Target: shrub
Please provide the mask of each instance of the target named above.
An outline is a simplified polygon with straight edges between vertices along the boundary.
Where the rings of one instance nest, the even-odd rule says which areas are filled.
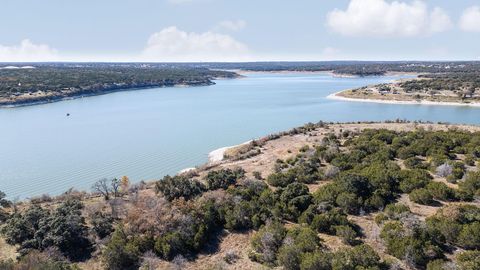
[[[456,179],[454,175],[450,175],[446,178],[447,182],[455,184],[459,181],[458,180],[457,177]]]
[[[278,256],[279,264],[283,266],[286,269],[299,269],[303,255],[308,252],[312,252],[317,251],[320,245],[320,240],[318,237],[316,232],[307,227],[299,227],[297,226],[288,231],[287,235],[283,241],[283,246],[279,249]]]
[[[278,260],[280,265],[282,265],[285,270],[295,270],[299,269],[299,268],[301,261],[300,262],[301,251],[297,249],[295,245],[291,244],[285,244],[279,249],[278,256]]]
[[[436,260],[430,261],[427,265],[427,270],[446,270],[446,261],[442,259],[438,259]]]
[[[429,261],[440,258],[442,254],[440,248],[437,246],[432,244],[426,233],[421,227],[414,225],[406,229],[401,222],[395,221],[391,222],[387,222],[383,227],[380,236],[385,242],[387,248],[387,252],[399,259],[405,259],[410,263],[412,267],[425,266]]]
[[[223,259],[225,259],[223,260],[229,264],[234,264],[239,258],[238,254],[233,250],[228,250],[230,251],[227,251]]]
[[[269,184],[275,187],[285,187],[290,184],[294,182],[295,182],[295,175],[293,170],[288,170],[288,171],[283,173],[283,172],[274,173],[268,176],[267,179],[268,184]]]
[[[422,160],[416,157],[411,157],[404,160],[404,165],[409,169],[427,169],[428,166],[425,164],[424,164]]]
[[[10,218],[5,226],[2,230],[6,237],[7,242],[11,244],[18,244],[20,253],[25,254],[32,249],[44,250],[53,247],[58,248],[65,256],[74,261],[82,259],[89,256],[91,249],[91,244],[88,238],[88,229],[82,216],[81,211],[83,204],[76,200],[67,200],[58,207],[55,211],[51,212],[38,206],[32,206],[22,213],[19,213]]]
[[[252,247],[255,252],[254,259],[262,263],[273,264],[277,258],[277,253],[282,244],[282,242],[286,234],[286,231],[284,227],[281,223],[274,222],[272,223],[261,227],[259,231],[253,236],[251,241]]]
[[[12,260],[4,262],[0,261],[0,269],[5,270],[81,270],[78,266],[69,262],[55,254],[51,254],[44,252],[32,251],[19,259],[16,263]],[[53,250],[52,253],[56,253]]]
[[[458,254],[456,259],[459,269],[464,270],[476,270],[480,269],[480,251],[476,250],[472,251],[466,251],[459,254]]]
[[[331,179],[338,175],[340,173],[340,169],[338,167],[332,166],[328,166],[325,171],[324,173],[324,177],[327,179]]]
[[[462,247],[466,249],[480,249],[480,222],[473,222],[475,223],[466,224],[463,226],[461,231],[458,237],[458,244]]]
[[[140,250],[133,244],[128,239],[122,226],[116,228],[115,232],[112,234],[112,238],[106,246],[102,253],[103,261],[107,269],[115,270],[132,269],[138,269],[140,253]]]
[[[109,215],[105,214],[101,212],[95,212],[91,218],[92,229],[99,238],[102,239],[111,234],[113,230],[113,218]]]
[[[230,185],[235,185],[237,181],[243,178],[245,174],[245,172],[242,168],[238,168],[234,170],[228,169],[223,169],[216,171],[210,171],[205,178],[207,185],[208,189],[212,190],[219,189],[227,189]]]
[[[358,213],[360,209],[362,204],[362,200],[353,193],[351,193],[343,192],[338,195],[336,200],[336,204],[341,208],[348,213],[354,214]]]
[[[474,249],[479,248],[480,238],[480,208],[470,205],[463,205],[459,206],[448,206],[440,209],[434,216],[427,218],[427,227],[432,238],[437,242],[442,244],[446,243],[468,249]]]
[[[422,188],[426,186],[431,180],[432,178],[428,172],[424,170],[416,169],[414,170],[402,170],[400,173],[400,177],[401,179],[399,187],[401,191],[405,193],[409,193],[415,189]]]
[[[434,199],[445,201],[450,201],[455,199],[455,190],[452,189],[447,186],[443,183],[439,182],[432,182],[428,184],[426,188],[431,195],[432,195]]]
[[[417,189],[411,192],[409,195],[410,200],[416,203],[426,205],[430,205],[434,203],[433,197],[429,190],[424,188],[420,188],[422,189]]]
[[[190,179],[184,175],[180,175],[172,177],[167,175],[161,180],[156,182],[156,191],[162,193],[165,198],[170,201],[173,201],[174,199],[183,198],[186,200],[192,199],[202,193],[203,189],[202,185],[198,181]]]
[[[385,207],[384,212],[387,217],[391,219],[398,219],[410,213],[410,211],[409,207],[403,204],[399,203],[395,204],[390,204]]]
[[[348,248],[342,249],[337,252],[333,254],[332,263],[332,269],[352,270],[361,269],[378,269],[382,266],[381,261],[379,255],[368,245],[364,244],[352,248]]]
[[[324,252],[314,252],[310,253],[307,253],[302,256],[300,267],[301,270],[331,270],[331,264],[332,256],[330,253]]]
[[[465,173],[465,169],[461,168],[454,168],[452,172],[452,173],[451,177],[452,176],[456,179],[462,179]]]
[[[154,249],[156,254],[167,260],[171,260],[177,256],[181,254],[185,254],[189,252],[189,248],[186,243],[186,239],[184,239],[184,235],[178,232],[170,232],[157,238],[154,245]]]
[[[253,174],[254,178],[258,180],[262,180],[263,178],[261,174],[261,172],[257,171],[255,171],[251,174]]]
[[[466,165],[471,166],[475,166],[475,158],[473,156],[469,155],[467,155],[464,161]]]
[[[335,227],[343,225],[351,225],[347,218],[347,216],[341,209],[337,208],[333,209],[320,213],[313,211],[314,206],[303,213],[301,219],[300,217],[300,221],[309,224],[312,229],[316,231],[333,235],[336,233]]]
[[[255,210],[248,201],[241,201],[226,209],[224,218],[225,220],[225,228],[233,230],[240,230],[251,229],[253,225],[252,222],[252,218],[254,214]]]
[[[315,231],[308,227],[301,227],[297,226],[287,232],[287,236],[294,241],[290,244],[294,245],[296,249],[303,253],[308,252],[313,252],[317,250],[320,246],[320,239]]]
[[[480,172],[469,172],[467,175],[466,179],[462,182],[459,183],[459,189],[467,194],[471,197],[475,196],[480,188]]]
[[[334,227],[336,232],[336,235],[341,238],[343,243],[347,244],[352,245],[355,243],[355,239],[357,236],[357,234],[355,230],[353,230],[350,226],[340,225],[342,226],[338,226]]]
[[[286,188],[277,190],[276,194],[279,194],[279,201],[276,206],[281,210],[284,217],[289,220],[296,221],[301,214],[309,207],[312,201],[312,197],[310,194],[307,186],[303,184],[299,183],[291,183]]]

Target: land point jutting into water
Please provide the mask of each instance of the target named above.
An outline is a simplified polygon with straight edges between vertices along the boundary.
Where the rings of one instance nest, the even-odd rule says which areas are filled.
[[[365,86],[360,88],[342,91],[331,95],[330,98],[343,99],[343,100],[386,103],[410,104],[451,105],[480,106],[480,94],[478,90],[480,87],[480,78],[479,74],[475,72],[471,73],[465,73],[422,74],[414,79],[404,79],[393,82],[369,86]]]
[[[209,269],[222,265],[239,269],[257,269],[265,267],[289,267],[293,262],[307,269],[350,269],[351,265],[374,269],[397,267],[407,269],[413,264],[419,268],[453,264],[463,267],[473,263],[480,241],[476,233],[480,208],[476,198],[480,190],[480,126],[394,121],[379,123],[324,123],[310,124],[268,136],[225,150],[223,159],[189,171],[152,182],[131,183],[127,177],[100,180],[93,185],[91,193],[69,191],[56,197],[45,196],[26,201],[12,203],[2,199],[2,266],[9,270],[16,255],[24,254],[20,263],[27,266],[31,260],[40,260],[47,267],[94,269],[102,265],[109,269],[127,269],[147,266],[156,269]],[[55,250],[57,255],[45,256],[45,250]],[[30,236],[37,240],[31,243]]]

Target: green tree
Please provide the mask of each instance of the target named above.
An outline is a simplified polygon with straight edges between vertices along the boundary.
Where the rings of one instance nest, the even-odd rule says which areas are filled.
[[[237,181],[243,178],[245,174],[245,172],[242,168],[238,168],[234,170],[228,169],[223,169],[216,171],[210,171],[205,178],[207,185],[208,189],[212,190],[219,189],[227,189],[230,185],[235,185]]]
[[[102,252],[102,258],[105,265],[107,269],[115,270],[119,270],[138,269],[140,253],[140,250],[128,240],[127,234],[125,232],[122,226],[118,226],[115,230],[110,241],[108,243],[105,248]]]
[[[172,201],[179,198],[184,198],[185,200],[189,200],[197,196],[203,192],[203,186],[197,180],[190,179],[186,176],[182,175],[178,175],[173,177],[167,175],[161,180],[156,182],[156,191],[161,193],[167,200]]]

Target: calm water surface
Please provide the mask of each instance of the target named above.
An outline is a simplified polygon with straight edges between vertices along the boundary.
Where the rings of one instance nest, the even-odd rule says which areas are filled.
[[[210,151],[223,146],[236,144],[274,132],[288,129],[308,122],[329,121],[380,120],[397,119],[444,121],[459,123],[480,124],[480,109],[464,107],[378,104],[329,100],[324,98],[331,93],[346,89],[370,84],[390,81],[400,77],[334,78],[326,74],[287,74],[255,73],[241,79],[217,81],[217,85],[204,87],[180,88],[162,88],[121,92],[105,95],[35,106],[0,110],[0,190],[6,192],[9,198],[19,197],[24,198],[45,193],[58,194],[72,187],[87,191],[93,182],[104,177],[119,177],[126,174],[133,181],[157,179],[167,174],[173,174],[182,169],[205,163]]]

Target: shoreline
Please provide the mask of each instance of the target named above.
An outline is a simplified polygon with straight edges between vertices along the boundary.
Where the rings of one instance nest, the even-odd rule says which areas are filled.
[[[11,109],[31,106],[47,104],[58,102],[78,99],[97,96],[105,95],[120,92],[143,90],[158,88],[175,88],[198,87],[209,86],[217,84],[213,81],[210,81],[210,83],[192,84],[180,84],[165,86],[150,86],[140,87],[124,88],[106,91],[98,93],[83,94],[61,97],[54,97],[50,99],[36,101],[14,102],[10,104],[4,104],[0,105],[0,109]]]
[[[231,146],[222,147],[214,150],[209,153],[208,156],[208,160],[207,164],[214,164],[222,161],[225,159],[224,156],[225,152],[231,149],[241,146],[249,144],[253,141],[251,140],[248,141],[240,144],[239,144]]]
[[[353,98],[345,97],[337,95],[347,90],[344,90],[330,94],[326,97],[327,99],[344,101],[371,103],[405,105],[421,105],[438,106],[436,105],[443,106],[455,106],[476,107],[480,107],[480,103],[469,103],[447,102],[442,102],[423,100],[415,101],[417,100],[407,100],[403,101],[397,100],[387,100],[373,99]]]
[[[449,127],[454,126],[469,131],[480,131],[480,125],[459,123],[439,122],[408,120],[404,120],[396,123],[395,120],[386,120],[384,121],[357,121],[335,122],[325,122],[326,125],[332,127],[358,126],[370,128],[384,128],[384,126],[400,127],[409,125],[413,126],[418,124],[428,126]],[[234,160],[226,159],[222,156],[225,152],[231,149],[251,143],[253,140],[252,140],[236,145],[222,147],[214,150],[208,154],[209,160],[194,167],[187,167],[172,175],[178,175],[193,172],[202,172],[229,162],[239,162]],[[20,201],[29,201],[45,195],[54,198],[62,196],[65,192],[59,193],[41,193],[19,197]],[[157,181],[168,174],[164,174],[159,177],[155,177],[148,179],[139,180],[132,183],[139,183],[142,181],[148,186],[152,186]],[[94,195],[90,190],[74,187],[74,192],[83,193],[90,197],[99,197],[99,195]],[[290,137],[294,138],[295,136],[289,135],[288,130],[277,133],[279,137],[273,139],[269,139],[269,141],[274,141],[286,137]],[[255,140],[259,140],[268,137],[268,134],[267,136],[255,138]],[[16,197],[10,197],[8,193],[6,199],[13,199]],[[210,157],[218,159],[216,160],[210,160]],[[299,126],[292,128],[294,129],[299,127]]]

